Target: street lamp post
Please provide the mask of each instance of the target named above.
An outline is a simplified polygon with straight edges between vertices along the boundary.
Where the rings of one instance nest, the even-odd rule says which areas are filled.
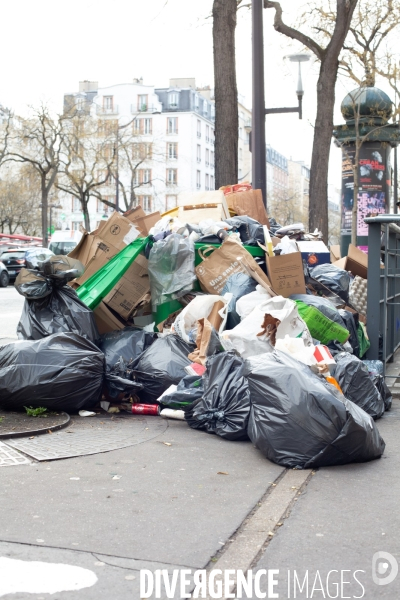
[[[298,76],[297,91],[298,107],[265,108],[264,67],[263,18],[263,0],[252,0],[252,86],[253,98],[251,144],[252,158],[252,183],[254,188],[261,189],[265,206],[267,209],[266,163],[265,114],[293,113],[297,112],[302,120],[302,102],[304,93],[301,75],[301,63],[309,60],[310,56],[305,54],[296,54],[288,56],[289,60],[298,63]]]
[[[57,205],[53,204],[49,204],[48,207],[50,210],[50,216],[49,225],[50,237],[52,234],[52,210],[54,209],[58,209],[62,208],[62,205],[58,204]]]

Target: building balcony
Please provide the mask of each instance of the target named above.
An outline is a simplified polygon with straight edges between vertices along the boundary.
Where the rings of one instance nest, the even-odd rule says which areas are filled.
[[[118,106],[108,107],[98,106],[97,104],[96,109],[96,113],[99,115],[118,115],[119,113],[119,108]]]
[[[135,115],[139,113],[152,113],[152,114],[161,112],[161,110],[159,106],[151,105],[144,104],[139,106],[136,104],[131,104],[130,108],[131,114]]]

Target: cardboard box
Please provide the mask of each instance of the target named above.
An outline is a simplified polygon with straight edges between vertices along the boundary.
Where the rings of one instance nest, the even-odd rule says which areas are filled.
[[[124,216],[134,224],[138,228],[140,232],[142,237],[148,236],[151,228],[161,219],[161,215],[158,211],[150,214],[146,214],[142,208],[139,206],[125,213]]]
[[[178,195],[178,218],[184,223],[198,224],[201,220],[210,219],[218,221],[230,218],[228,206],[223,191],[213,191],[209,192],[190,193],[186,192]]]
[[[94,315],[98,330],[101,335],[112,331],[125,329],[126,325],[123,321],[113,314],[109,308],[102,302],[94,309]]]
[[[367,280],[368,272],[368,255],[360,250],[350,243],[347,256],[333,263],[336,266],[350,272],[355,276],[357,275]]]
[[[134,262],[129,268],[124,275],[104,299],[105,304],[116,312],[123,318],[127,320],[133,312],[137,306],[145,297],[150,291],[150,285],[147,268],[148,260],[143,256],[138,256]]]
[[[303,259],[310,268],[314,267],[321,264],[326,264],[331,262],[330,252],[327,246],[321,241],[298,241],[297,246],[301,254]]]
[[[123,249],[138,237],[140,236],[140,231],[130,220],[116,212],[115,211],[102,227],[98,235],[105,244],[114,248],[119,252]]]
[[[340,245],[331,245],[330,248],[331,262],[333,263],[341,259],[341,254]]]
[[[269,228],[270,226],[267,213],[263,201],[261,190],[249,190],[247,191],[226,194],[225,196],[228,207],[234,211],[238,216],[246,215],[256,220]]]
[[[288,254],[270,257],[266,254],[266,261],[269,280],[274,291],[278,294],[286,298],[293,294],[306,294],[306,290],[302,257],[300,252],[296,252]]]

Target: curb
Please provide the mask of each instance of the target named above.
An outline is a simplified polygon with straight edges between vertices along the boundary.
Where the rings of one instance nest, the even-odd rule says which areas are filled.
[[[65,421],[59,424],[48,427],[28,431],[20,432],[12,432],[0,434],[0,439],[7,439],[19,437],[29,437],[33,435],[40,435],[45,433],[49,431],[56,431],[65,427],[70,423],[70,415],[61,410],[60,415],[64,415],[67,419]]]

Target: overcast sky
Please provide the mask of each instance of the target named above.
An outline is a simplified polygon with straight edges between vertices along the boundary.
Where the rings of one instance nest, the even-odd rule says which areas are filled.
[[[98,81],[101,87],[118,83],[131,82],[134,77],[143,77],[145,85],[167,86],[170,77],[195,77],[198,85],[213,84],[212,29],[211,13],[212,0],[112,0],[12,0],[1,5],[2,31],[0,38],[1,72],[0,103],[19,113],[25,113],[28,105],[38,105],[42,100],[61,113],[64,93],[78,91],[78,81],[87,79]],[[315,91],[317,66],[310,62],[304,65],[303,78],[305,90],[303,122],[295,115],[267,116],[267,142],[288,157],[310,163],[315,112]],[[295,76],[284,55],[301,49],[299,45],[290,47],[285,37],[275,32],[272,26],[273,10],[265,12],[266,106],[288,106],[297,104]],[[239,93],[245,97],[245,104],[251,109],[251,27],[250,12],[245,8],[239,11],[237,33],[237,72]],[[332,158],[331,180],[340,185],[340,150],[334,150]],[[292,0],[282,0],[283,8],[293,6]],[[347,93],[344,87],[338,99]],[[339,111],[335,119],[341,121]]]

